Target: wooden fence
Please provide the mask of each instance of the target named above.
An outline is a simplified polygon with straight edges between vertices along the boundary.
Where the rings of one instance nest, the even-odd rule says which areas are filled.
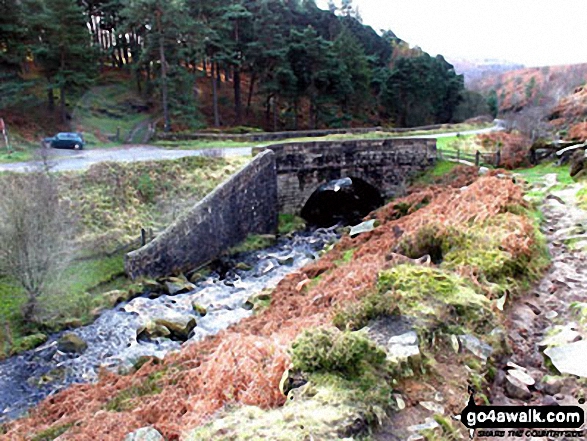
[[[469,151],[465,151],[458,149],[437,149],[437,159],[442,160],[462,162],[466,162],[476,166],[482,166],[499,167],[502,163],[502,152],[498,150],[494,152],[481,152],[477,150],[474,154]]]

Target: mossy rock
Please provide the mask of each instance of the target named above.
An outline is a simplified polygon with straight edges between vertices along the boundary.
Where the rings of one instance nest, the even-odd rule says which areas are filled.
[[[66,333],[61,336],[58,340],[58,348],[61,352],[72,353],[76,353],[81,354],[86,350],[88,346],[86,342],[81,338],[75,334],[71,333]]]
[[[107,305],[110,307],[114,307],[119,303],[126,301],[130,299],[130,295],[128,291],[122,290],[113,290],[102,294],[102,297]]]
[[[33,349],[41,345],[46,342],[48,338],[46,334],[38,333],[37,334],[33,334],[22,338],[18,343],[12,350],[13,354]]]
[[[203,317],[207,314],[207,309],[203,306],[197,303],[193,303],[192,306],[195,312],[199,314],[202,318]]]

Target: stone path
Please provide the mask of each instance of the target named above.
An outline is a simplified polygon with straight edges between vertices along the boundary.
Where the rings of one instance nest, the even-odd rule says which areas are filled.
[[[581,348],[587,340],[587,326],[580,322],[579,310],[574,305],[587,302],[587,253],[582,248],[587,238],[582,237],[587,230],[587,212],[578,207],[575,196],[580,186],[574,185],[564,190],[549,192],[542,207],[545,220],[541,228],[546,237],[553,263],[538,285],[526,296],[518,300],[511,309],[506,323],[513,352],[507,364],[498,371],[492,388],[491,399],[493,405],[578,405],[587,395],[587,349]],[[542,353],[551,354],[559,370],[564,371],[562,376],[555,376],[548,365],[552,360]],[[550,188],[554,175],[546,175],[544,184]],[[573,243],[571,239],[579,237],[579,241]],[[535,440],[545,440],[550,438],[531,438]],[[570,373],[582,374],[583,378],[576,376]],[[495,439],[520,439],[512,437]],[[583,408],[587,411],[587,406],[583,404]]]

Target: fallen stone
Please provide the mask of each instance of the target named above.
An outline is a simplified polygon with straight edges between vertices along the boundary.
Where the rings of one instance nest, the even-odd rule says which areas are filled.
[[[164,441],[164,437],[155,429],[151,427],[145,427],[128,434],[124,439],[124,441]]]
[[[570,323],[564,326],[558,325],[552,328],[548,336],[538,343],[538,346],[543,348],[548,347],[552,347],[564,345],[575,341],[580,338],[580,334],[575,330],[576,326],[576,323]]]
[[[587,340],[581,340],[581,341],[549,348],[544,351],[544,354],[549,357],[555,367],[559,372],[587,378],[587,365],[585,355],[587,352]]]
[[[482,167],[484,166],[480,167],[479,168],[479,175],[484,175],[488,173],[489,171],[490,170],[486,167]]]
[[[532,395],[527,386],[527,385],[515,377],[508,374],[507,373],[505,380],[505,392],[508,397],[515,399],[526,400],[531,399]]]
[[[461,346],[469,351],[474,355],[483,360],[486,361],[493,351],[493,348],[489,345],[483,342],[474,336],[470,335],[459,335],[458,338]]]
[[[511,369],[513,370],[509,370],[507,374],[515,378],[523,383],[528,386],[532,386],[536,383],[534,379],[528,374],[524,372],[521,370],[515,369]]]
[[[409,331],[409,332],[391,337],[388,342],[389,345],[400,345],[404,346],[417,345],[418,341],[418,336],[416,331]]]
[[[509,361],[508,361],[506,365],[507,368],[512,369],[516,369],[525,372],[527,372],[527,369],[513,362]]]
[[[441,426],[434,419],[430,418],[426,418],[425,423],[409,426],[407,428],[408,431],[413,432],[421,432],[425,430],[433,430],[438,428]]]
[[[252,269],[252,267],[248,264],[244,262],[239,262],[235,265],[235,269],[243,271],[248,271]]]
[[[255,274],[256,277],[260,277],[274,270],[278,266],[270,259],[263,261],[258,265],[256,269]]]
[[[434,413],[435,414],[439,414],[443,415],[445,411],[444,406],[441,405],[437,403],[429,401],[424,401],[419,403],[422,407]]]
[[[372,231],[376,228],[376,219],[372,219],[361,223],[352,227],[349,233],[350,236],[353,237],[359,234],[360,234]]]
[[[557,317],[558,315],[558,313],[556,311],[552,310],[553,311],[549,311],[545,314],[545,318],[549,320],[551,320]]]
[[[395,399],[396,403],[397,406],[400,411],[406,408],[406,404],[403,398],[400,394],[394,394],[393,397]]]
[[[87,348],[87,343],[81,338],[75,334],[71,333],[66,333],[61,336],[58,340],[58,350],[62,352],[69,353],[76,353],[80,354],[84,352]]]

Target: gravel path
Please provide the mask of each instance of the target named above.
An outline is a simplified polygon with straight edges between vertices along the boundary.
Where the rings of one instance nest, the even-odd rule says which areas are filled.
[[[153,146],[140,145],[136,146],[124,146],[120,148],[84,150],[79,151],[73,150],[61,150],[49,149],[49,164],[52,171],[67,171],[88,169],[93,164],[107,161],[124,162],[130,162],[175,159],[188,156],[252,156],[252,149],[248,147],[226,148],[222,149],[180,150],[165,149]],[[41,160],[33,161],[0,165],[0,171],[26,172],[44,166]]]

